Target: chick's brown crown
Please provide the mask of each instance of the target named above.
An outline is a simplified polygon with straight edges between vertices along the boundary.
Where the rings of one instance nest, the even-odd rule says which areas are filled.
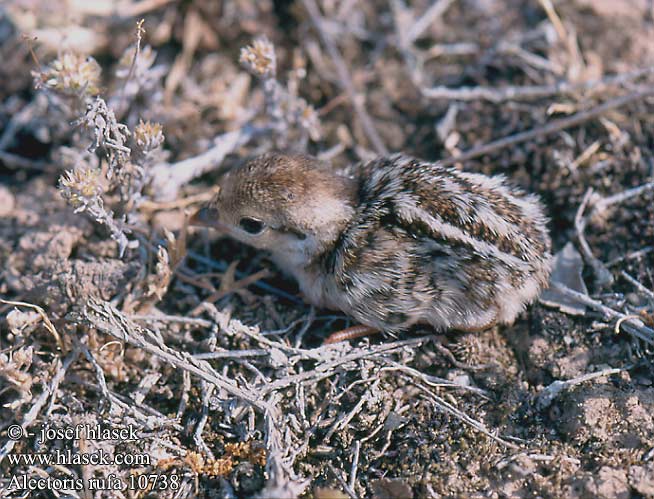
[[[349,205],[354,203],[354,181],[334,173],[329,166],[313,157],[301,155],[288,155],[280,153],[269,153],[254,159],[242,166],[226,174],[221,181],[220,204],[223,210],[236,213],[252,211],[274,214],[284,223],[291,223],[309,229],[314,218],[311,212],[328,206],[331,199]]]

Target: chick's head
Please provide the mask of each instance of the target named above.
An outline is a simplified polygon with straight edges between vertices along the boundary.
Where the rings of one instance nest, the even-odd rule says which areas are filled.
[[[328,166],[312,157],[298,155],[294,156],[272,153],[258,157],[242,166],[225,174],[221,180],[219,193],[192,217],[191,223],[213,227],[248,245],[282,255],[286,254],[308,259],[324,250],[334,243],[353,214],[353,203],[354,189],[352,180],[334,173]]]

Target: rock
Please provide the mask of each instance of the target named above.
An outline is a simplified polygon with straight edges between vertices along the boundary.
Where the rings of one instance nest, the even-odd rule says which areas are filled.
[[[654,462],[651,462],[644,466],[631,466],[629,473],[629,484],[639,493],[646,497],[654,497]]]
[[[599,499],[629,499],[630,493],[626,472],[621,470],[604,466],[599,471],[596,476],[589,477],[584,485],[587,492],[590,496]]]

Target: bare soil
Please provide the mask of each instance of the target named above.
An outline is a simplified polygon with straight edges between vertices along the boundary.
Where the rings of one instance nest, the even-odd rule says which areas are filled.
[[[133,2],[115,15],[100,1],[96,12],[61,1],[13,1],[0,5],[0,293],[0,444],[5,454],[52,454],[58,449],[153,457],[148,465],[29,465],[0,461],[0,497],[316,497],[654,498],[654,337],[636,338],[619,316],[638,317],[645,329],[654,327],[654,188],[598,209],[602,199],[654,182],[654,70],[654,27],[652,3],[645,0],[560,1],[462,0],[429,2],[319,1],[322,37],[309,11],[313,1]],[[239,50],[263,34],[274,44],[281,87],[316,110],[320,138],[287,119],[287,146],[324,156],[340,169],[380,152],[374,133],[386,149],[437,161],[599,106],[619,96],[651,92],[589,119],[455,163],[464,170],[505,175],[517,185],[540,195],[547,207],[555,253],[571,242],[584,259],[576,268],[587,288],[587,298],[618,315],[587,306],[574,316],[564,307],[580,304],[563,296],[563,310],[537,302],[513,325],[474,334],[450,333],[438,336],[421,327],[397,339],[384,335],[321,347],[325,336],[351,323],[339,312],[313,309],[302,302],[297,287],[260,253],[204,230],[190,228],[184,241],[184,210],[192,210],[220,174],[251,155],[278,147],[281,139],[268,131],[229,150],[221,161],[179,186],[173,199],[162,199],[146,185],[143,204],[126,211],[130,244],[123,257],[109,231],[86,213],[76,213],[61,195],[59,176],[73,167],[65,150],[74,150],[77,166],[94,139],[56,105],[56,89],[34,89],[34,76],[67,50],[85,51],[102,67],[101,91],[120,122],[134,130],[139,119],[161,122],[165,140],[157,165],[195,158],[215,145],[214,139],[249,124],[270,126],[260,83],[238,64]],[[56,439],[40,444],[33,435],[11,441],[8,430],[17,424],[36,433],[46,424],[62,429],[82,424],[137,428],[141,436],[137,441]],[[117,62],[134,42],[136,21],[145,19],[142,45],[157,52],[154,65],[127,78],[140,86],[135,95],[115,73]],[[90,489],[89,478],[152,474],[179,478],[178,484],[118,491]],[[80,478],[79,491],[53,487],[27,493],[12,489],[12,476]],[[333,43],[373,127],[372,134],[353,101],[324,36]],[[420,90],[439,86],[477,89],[480,95],[429,97]],[[583,235],[596,263],[584,253],[574,220],[590,188]],[[498,89],[548,87],[542,96],[498,98]],[[412,40],[402,42],[433,3],[444,7]],[[104,192],[104,202],[118,220],[122,207],[117,190]],[[106,145],[82,160],[109,170]],[[613,279],[602,283],[597,261]],[[157,256],[157,247],[167,248],[168,262]],[[572,92],[554,86],[558,81],[574,86]],[[121,91],[129,104],[121,112]]]

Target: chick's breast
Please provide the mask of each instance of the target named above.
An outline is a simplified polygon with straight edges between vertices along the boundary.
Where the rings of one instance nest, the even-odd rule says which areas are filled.
[[[373,161],[358,168],[358,190],[355,214],[329,254],[322,260],[326,292],[337,306],[364,324],[386,331],[399,331],[417,323],[428,323],[438,330],[453,328],[465,330],[480,329],[496,323],[511,323],[547,282],[551,266],[550,243],[542,207],[537,198],[507,184],[504,178],[466,173],[398,155]]]

